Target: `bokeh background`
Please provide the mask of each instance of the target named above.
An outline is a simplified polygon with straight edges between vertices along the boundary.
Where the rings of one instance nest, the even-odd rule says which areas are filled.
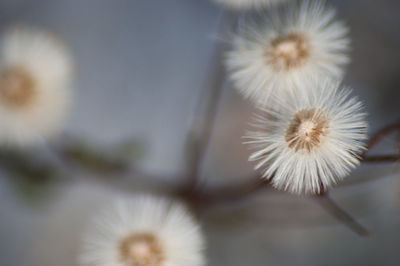
[[[0,30],[19,22],[31,24],[56,31],[70,47],[77,62],[74,104],[65,133],[102,147],[130,140],[140,143],[140,155],[131,160],[134,168],[153,175],[162,182],[178,182],[186,168],[184,146],[187,134],[196,112],[197,102],[207,87],[216,44],[227,39],[217,33],[222,9],[207,0],[41,0],[1,0],[0,5]],[[292,196],[272,190],[265,190],[243,200],[213,207],[199,217],[207,238],[207,254],[210,266],[313,265],[400,265],[400,168],[394,164],[360,166],[348,179],[369,178],[374,180],[359,184],[339,187],[332,191],[331,196],[373,233],[367,238],[359,236],[337,221],[312,199]],[[25,185],[15,181],[11,175],[1,170],[0,183],[0,266],[77,266],[81,233],[90,217],[103,205],[122,193],[128,193],[113,185],[113,174],[100,180],[95,174],[83,171],[73,171],[61,181],[39,184],[34,197],[26,194]],[[365,103],[372,132],[400,117],[400,65],[399,0],[328,0],[329,4],[336,7],[340,18],[345,19],[350,27],[353,44],[352,59],[345,81]],[[210,146],[204,163],[203,184],[211,185],[238,182],[251,175],[253,165],[247,161],[249,152],[240,139],[245,132],[253,107],[232,89],[226,81]],[[131,194],[139,193],[146,188],[143,174],[130,174],[124,178],[132,179],[133,184]],[[375,151],[389,153],[396,147],[394,139],[389,138]],[[44,144],[34,151],[52,156],[51,149]]]

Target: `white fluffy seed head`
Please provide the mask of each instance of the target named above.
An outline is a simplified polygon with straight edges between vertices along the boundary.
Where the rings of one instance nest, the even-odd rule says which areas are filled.
[[[102,215],[95,217],[94,222],[90,227],[85,237],[79,265],[86,266],[199,266],[206,265],[203,254],[204,242],[199,226],[194,220],[183,205],[148,196],[142,196],[118,201]]]
[[[215,3],[222,5],[222,6],[232,10],[242,11],[253,10],[258,10],[270,7],[274,5],[282,3],[287,1],[289,0],[214,0]]]
[[[295,86],[300,89],[306,89],[313,78],[320,78],[327,77],[341,79],[343,75],[343,71],[349,60],[347,53],[349,48],[348,29],[343,23],[335,19],[335,10],[326,7],[323,1],[306,1],[294,2],[282,9],[275,9],[263,14],[259,20],[251,20],[244,18],[239,24],[238,32],[233,38],[233,49],[227,53],[226,63],[230,78],[240,93],[258,104],[265,105],[271,104],[271,95],[282,93],[289,87]]]
[[[30,27],[19,26],[11,29],[4,34],[0,44],[0,144],[9,144],[26,145],[33,144],[44,137],[49,137],[55,134],[60,130],[69,107],[73,64],[69,52],[60,40],[48,32]]]
[[[256,118],[254,131],[247,133],[248,142],[255,151],[250,157],[250,161],[257,161],[256,169],[262,168],[264,177],[270,180],[274,187],[297,194],[319,193],[341,180],[355,167],[359,164],[359,156],[365,147],[363,142],[366,138],[367,125],[361,103],[355,98],[350,97],[350,89],[340,89],[339,83],[329,80],[324,81],[315,83],[305,92],[298,90],[291,91],[283,98],[276,98],[278,108],[265,108]]]

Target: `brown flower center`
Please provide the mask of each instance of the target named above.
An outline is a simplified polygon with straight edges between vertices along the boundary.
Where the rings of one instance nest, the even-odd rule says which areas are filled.
[[[308,58],[310,54],[310,47],[309,43],[307,39],[304,35],[296,33],[290,33],[283,37],[279,36],[273,39],[265,51],[265,55],[267,59],[267,64],[272,65],[274,69],[279,70],[288,70],[292,68],[297,67],[305,63]]]
[[[137,233],[139,234],[134,234],[127,237],[122,240],[119,247],[120,260],[124,265],[129,266],[161,266],[164,259],[164,255],[163,250],[159,241],[153,234],[149,233]]]
[[[314,108],[310,109],[304,109],[297,112],[294,117],[290,123],[285,136],[288,146],[296,151],[300,150],[304,150],[310,151],[321,143],[321,137],[327,135],[329,126],[327,118],[325,114],[318,109]]]
[[[25,107],[30,104],[33,100],[35,95],[35,83],[33,77],[24,69],[20,67],[12,67],[4,70],[0,73],[0,100],[7,106],[16,108]]]

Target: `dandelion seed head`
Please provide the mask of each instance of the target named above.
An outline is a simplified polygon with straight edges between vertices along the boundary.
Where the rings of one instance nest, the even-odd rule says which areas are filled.
[[[198,225],[184,206],[178,203],[149,196],[139,196],[132,198],[119,200],[109,208],[101,215],[94,217],[94,222],[89,225],[88,232],[84,237],[80,265],[85,266],[184,266],[190,265],[197,266],[206,265],[203,252],[204,242],[201,231]]]
[[[255,169],[261,169],[264,178],[270,179],[273,186],[279,189],[298,194],[304,193],[308,194],[318,193],[330,187],[347,176],[359,163],[360,154],[365,148],[364,140],[367,136],[367,125],[361,102],[350,96],[350,90],[341,87],[339,82],[329,80],[317,81],[306,91],[294,90],[285,97],[276,99],[277,103],[275,107],[265,107],[257,117],[254,129],[247,134],[247,142],[254,151],[249,159],[257,162]]]
[[[343,77],[344,69],[350,60],[347,54],[349,48],[348,29],[343,23],[335,18],[335,10],[325,6],[324,1],[312,1],[304,0],[290,3],[284,8],[273,9],[261,14],[258,20],[245,17],[240,21],[238,32],[233,35],[232,48],[226,55],[226,64],[230,79],[238,91],[246,98],[251,99],[254,103],[265,106],[272,104],[272,95],[279,94],[285,94],[288,88],[296,87],[301,90],[306,90],[312,80],[326,78],[339,79]]]
[[[34,27],[19,26],[6,31],[0,43],[0,141],[0,145],[14,145],[23,146],[35,144],[43,139],[56,135],[61,129],[70,106],[71,87],[73,76],[73,61],[69,52],[63,43],[51,33]]]

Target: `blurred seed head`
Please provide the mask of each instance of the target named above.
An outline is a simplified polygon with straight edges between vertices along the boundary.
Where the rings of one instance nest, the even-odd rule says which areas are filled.
[[[41,29],[25,26],[18,26],[10,29],[4,34],[0,44],[0,144],[9,144],[26,145],[33,144],[43,137],[49,137],[57,133],[61,128],[68,110],[70,99],[73,63],[70,53],[63,43],[52,34]]]
[[[118,201],[101,216],[95,217],[94,224],[90,226],[84,240],[82,255],[80,259],[81,265],[106,266],[112,265],[119,266],[200,266],[205,265],[203,253],[204,241],[198,225],[183,205],[147,196],[143,196]]]
[[[226,64],[230,78],[240,93],[257,104],[266,105],[271,104],[270,100],[272,95],[284,92],[289,88],[295,87],[301,89],[306,90],[312,80],[326,77],[341,79],[344,72],[344,68],[349,61],[347,54],[349,47],[348,30],[343,23],[335,19],[335,10],[325,7],[324,1],[307,1],[294,2],[281,9],[274,9],[262,14],[258,20],[244,18],[239,24],[239,29],[233,38],[233,48],[227,53]]]

